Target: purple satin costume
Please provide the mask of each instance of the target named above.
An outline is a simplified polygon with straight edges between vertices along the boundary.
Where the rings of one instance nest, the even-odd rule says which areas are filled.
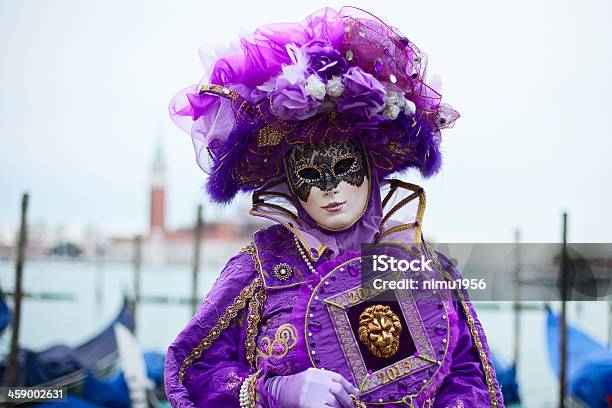
[[[165,380],[167,397],[173,407],[239,407],[239,392],[242,381],[258,369],[262,374],[256,388],[263,393],[263,381],[271,376],[295,374],[313,366],[320,359],[343,359],[341,350],[311,360],[312,344],[307,349],[306,308],[313,289],[333,268],[359,256],[359,242],[370,242],[373,238],[372,220],[380,221],[381,209],[377,178],[373,177],[372,194],[368,208],[360,221],[344,234],[328,234],[312,226],[310,218],[304,216],[304,228],[295,231],[310,244],[312,263],[318,274],[311,274],[297,250],[293,231],[280,223],[254,233],[254,242],[229,261],[195,315],[169,347],[165,366]],[[367,394],[360,399],[370,407],[504,407],[502,393],[497,382],[485,335],[466,292],[461,298],[451,297],[444,308],[436,302],[421,307],[418,318],[429,333],[429,341],[436,347],[448,344],[448,348],[440,355],[440,363],[418,371],[386,388],[391,393],[386,400],[399,399],[404,395],[413,395],[403,404],[381,404]],[[294,272],[288,280],[280,281],[272,272],[275,266],[283,263],[289,265]],[[326,324],[316,333],[319,339],[335,338],[334,330]],[[460,273],[440,254],[441,265],[455,279]],[[435,329],[440,323],[441,310],[445,310],[444,319],[448,321],[448,331]],[[262,398],[261,406],[276,406],[271,398]],[[405,234],[388,240],[412,240],[412,236]],[[352,241],[349,236],[361,238]]]
[[[271,219],[277,224],[254,233],[253,242],[228,262],[194,316],[169,347],[164,375],[167,397],[173,407],[240,407],[241,386],[256,373],[257,406],[276,407],[280,406],[266,391],[266,379],[296,374],[312,367],[335,371],[361,390],[358,401],[370,408],[408,406],[416,408],[504,407],[484,331],[466,292],[457,292],[455,296],[422,296],[409,290],[392,292],[397,300],[393,310],[403,327],[398,350],[390,357],[370,356],[355,339],[354,314],[362,317],[365,301],[356,301],[347,306],[343,297],[358,288],[360,272],[359,257],[362,243],[383,242],[424,245],[420,234],[424,195],[414,223],[404,225],[382,215],[387,199],[381,199],[379,181],[413,167],[426,177],[436,174],[441,164],[441,130],[451,127],[460,114],[442,101],[440,93],[426,83],[426,56],[402,33],[363,10],[347,7],[337,12],[327,7],[309,16],[302,23],[265,25],[256,30],[251,38],[240,38],[240,49],[218,55],[202,81],[181,91],[171,102],[170,113],[176,124],[192,136],[199,166],[210,175],[205,188],[214,202],[229,203],[238,192],[260,191],[271,182],[287,175],[281,160],[295,143],[315,143],[324,139],[335,140],[349,138],[365,147],[371,167],[368,176],[370,196],[365,211],[351,227],[339,232],[323,231],[297,203],[297,217],[287,219],[276,213],[254,208],[250,213]],[[459,278],[459,271],[440,253],[437,273],[446,280]],[[305,94],[307,77],[317,80],[328,102]],[[344,91],[330,88],[341,76]],[[299,67],[301,78],[298,82],[288,79]],[[411,191],[421,198],[420,186]]]

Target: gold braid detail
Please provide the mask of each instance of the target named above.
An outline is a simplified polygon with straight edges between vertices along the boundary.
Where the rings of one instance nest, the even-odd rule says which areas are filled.
[[[247,361],[251,367],[255,367],[256,359],[256,353],[257,349],[256,344],[256,339],[259,329],[259,325],[261,318],[263,304],[266,298],[266,292],[262,285],[255,293],[253,297],[249,302],[249,311],[247,319],[247,337],[245,345]],[[242,248],[240,252],[245,252],[250,254],[256,269],[261,276],[261,267],[258,258],[257,251],[253,242],[252,242],[244,248]],[[262,279],[260,276],[258,279]]]
[[[239,295],[234,298],[233,302],[226,310],[206,336],[190,353],[183,361],[179,370],[178,378],[180,383],[183,382],[187,368],[201,357],[204,351],[210,348],[212,344],[229,325],[232,320],[237,316],[238,312],[245,308],[248,302],[262,287],[262,281],[260,277],[256,277],[249,285],[242,289]]]
[[[249,308],[247,320],[247,335],[245,343],[246,355],[247,361],[251,367],[255,367],[256,345],[256,339],[259,329],[259,324],[261,319],[263,303],[264,303],[266,296],[264,288],[260,285],[249,302]],[[257,279],[261,279],[259,276]]]
[[[457,287],[456,291],[458,299],[462,306],[464,312],[466,316],[471,335],[476,347],[485,372],[485,378],[491,402],[491,408],[498,408],[497,393],[494,384],[491,368],[485,354],[481,340],[476,327],[475,322],[470,312],[469,307],[461,290]],[[452,282],[453,278],[447,271],[443,269],[441,264],[437,256],[434,251],[434,259],[439,269],[442,273],[445,279]]]
[[[240,249],[239,253],[244,253],[244,252],[248,253],[252,255],[252,253],[254,249],[254,243],[252,242],[250,243],[244,247]]]
[[[263,273],[259,259],[256,246],[255,246],[254,242],[251,242],[250,244],[243,248],[242,248],[240,252],[245,252],[250,254],[253,261],[255,267],[257,271],[260,276],[263,276]]]
[[[256,394],[255,385],[257,377],[259,373],[255,373],[257,374],[254,374],[252,379],[249,384],[248,392],[248,396],[249,408],[253,408],[257,407],[256,400],[257,402]]]

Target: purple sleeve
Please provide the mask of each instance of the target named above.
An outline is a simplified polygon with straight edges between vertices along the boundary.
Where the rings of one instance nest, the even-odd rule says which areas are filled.
[[[242,323],[245,311],[239,312],[237,316],[207,350],[203,351],[201,357],[195,358],[185,371],[183,382],[179,380],[180,367],[197,345],[208,335],[243,288],[251,284],[257,275],[250,254],[242,252],[230,260],[216,281],[194,316],[171,344],[168,349],[164,374],[166,394],[169,402],[174,408],[203,407],[239,407],[239,393],[242,381],[248,376],[253,373],[246,361],[244,342],[245,331]]]
[[[490,352],[484,331],[466,291],[461,291],[463,300],[455,296],[454,305],[457,309],[458,321],[458,334],[456,346],[452,354],[452,359],[450,373],[444,380],[436,398],[434,408],[491,407],[504,408],[503,396],[496,378],[495,370],[490,356]],[[440,260],[453,279],[461,278],[458,270],[444,257],[440,255]],[[478,337],[480,345],[480,351],[471,332],[470,320]],[[489,375],[488,382],[485,373],[484,363],[488,366]]]

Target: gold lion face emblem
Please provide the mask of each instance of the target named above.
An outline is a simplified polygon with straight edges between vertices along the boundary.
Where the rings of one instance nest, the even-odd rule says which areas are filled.
[[[362,343],[367,346],[371,353],[380,358],[387,358],[392,356],[399,350],[399,342],[402,326],[399,319],[389,306],[375,305],[367,308],[362,312],[359,318],[359,338]]]

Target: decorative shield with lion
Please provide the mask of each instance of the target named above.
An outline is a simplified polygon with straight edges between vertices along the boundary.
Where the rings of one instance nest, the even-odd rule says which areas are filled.
[[[362,273],[362,258],[357,255],[335,265],[329,265],[320,269],[329,271],[313,289],[308,306],[305,322],[305,337],[312,366],[338,372],[358,387],[361,392],[360,400],[369,404],[410,402],[427,384],[440,368],[446,356],[449,339],[449,323],[447,314],[449,295],[435,290],[413,289],[400,289],[392,290],[380,287],[382,281],[442,279],[438,271],[422,272],[389,272],[382,274]],[[404,257],[417,257],[415,253],[405,253]],[[367,263],[368,258],[364,258],[363,264]],[[373,283],[378,278],[378,286]]]

